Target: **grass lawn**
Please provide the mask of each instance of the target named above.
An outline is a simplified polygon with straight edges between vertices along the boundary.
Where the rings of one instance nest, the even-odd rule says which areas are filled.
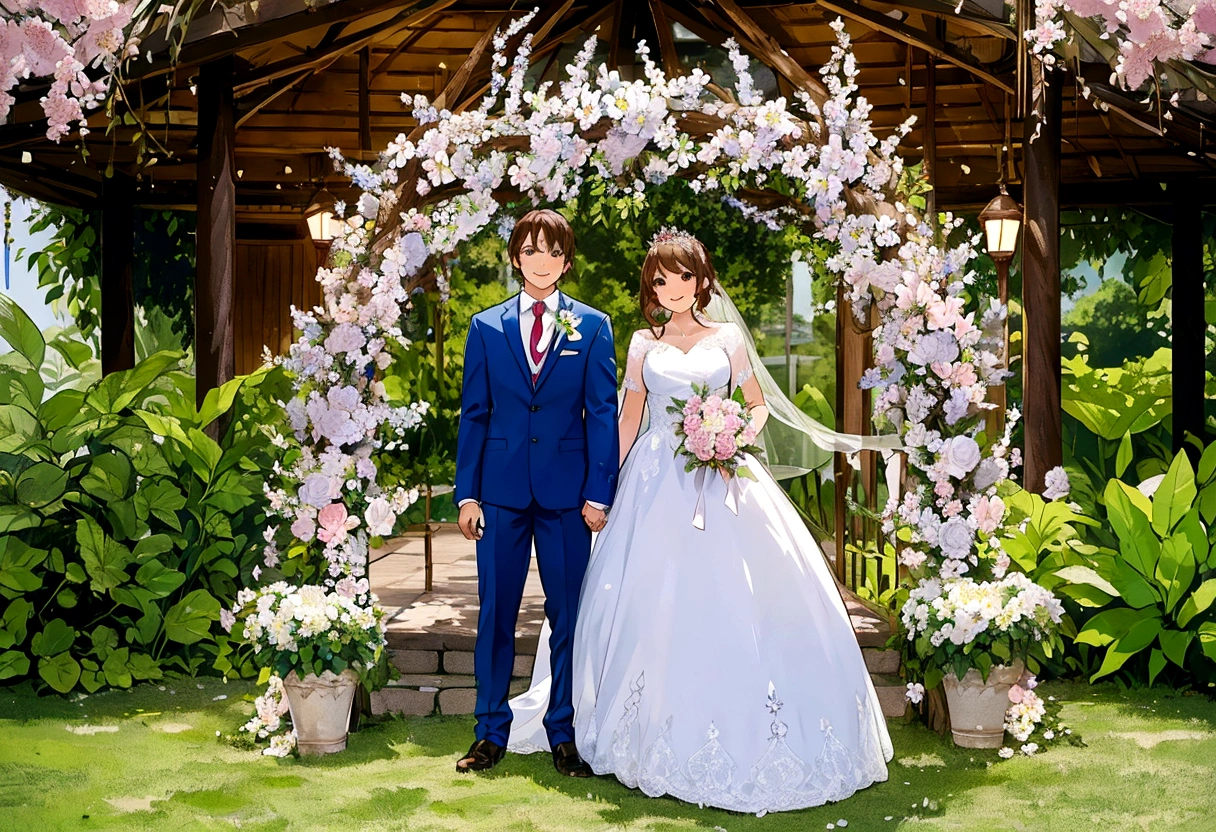
[[[239,749],[216,736],[232,733],[246,720],[251,686],[212,679],[184,680],[95,695],[77,701],[35,696],[26,685],[0,692],[0,829],[46,831],[61,829],[293,829],[526,830],[613,829],[766,831],[821,830],[845,818],[848,831],[905,829],[1026,830],[1212,830],[1216,822],[1216,703],[1205,697],[1056,683],[1039,689],[1067,702],[1062,716],[1087,741],[1088,747],[1057,746],[1034,757],[1000,761],[994,752],[964,751],[918,725],[891,724],[896,753],[888,780],[839,804],[760,818],[698,808],[669,799],[649,799],[609,778],[575,781],[556,775],[547,757],[510,755],[490,776],[461,776],[452,766],[471,738],[471,718],[415,718],[383,721],[352,735],[348,751],[324,758],[278,760]]]

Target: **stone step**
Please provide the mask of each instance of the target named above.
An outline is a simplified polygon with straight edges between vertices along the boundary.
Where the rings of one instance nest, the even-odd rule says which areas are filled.
[[[863,648],[862,653],[867,669],[873,674],[896,675],[900,672],[901,658],[897,650],[877,648]]]
[[[904,717],[908,707],[906,696],[906,685],[902,678],[896,675],[872,673],[871,677],[884,715],[887,719]]]
[[[396,713],[414,716],[442,715],[446,716],[471,714],[475,712],[476,690],[472,676],[449,676],[441,674],[404,676],[382,689],[371,694],[371,706],[373,714]],[[509,688],[510,696],[516,696],[528,689],[529,679],[513,679]]]
[[[474,654],[470,651],[446,650],[396,649],[390,648],[390,660],[402,674],[431,674],[436,673],[470,675],[474,673]],[[516,678],[531,678],[534,662],[534,653],[516,655],[512,675]]]

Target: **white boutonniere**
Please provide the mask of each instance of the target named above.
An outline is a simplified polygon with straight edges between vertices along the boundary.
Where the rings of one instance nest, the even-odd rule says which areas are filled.
[[[581,323],[581,317],[575,315],[569,310],[564,309],[559,311],[556,319],[557,323],[563,330],[568,340],[572,342],[581,340],[582,336],[577,328]]]

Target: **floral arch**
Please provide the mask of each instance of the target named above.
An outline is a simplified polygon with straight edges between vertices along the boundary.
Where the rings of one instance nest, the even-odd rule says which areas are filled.
[[[708,199],[723,199],[760,223],[794,227],[804,240],[828,246],[827,270],[837,278],[858,318],[877,308],[876,359],[861,385],[875,390],[875,420],[898,431],[909,459],[903,498],[887,505],[883,521],[903,539],[901,558],[921,590],[949,581],[1000,580],[1010,564],[999,543],[1009,516],[1001,496],[1019,460],[1008,434],[1018,414],[1012,411],[1003,435],[986,434],[987,388],[1004,382],[1004,306],[972,290],[976,240],[961,233],[961,221],[946,215],[936,227],[900,200],[907,177],[896,150],[912,121],[881,140],[874,134],[843,24],[835,22],[838,42],[819,80],[803,73],[794,101],[766,99],[753,85],[748,59],[731,40],[726,44],[738,80],[731,91],[716,89],[701,70],[669,79],[639,44],[645,78],[627,81],[603,65],[592,66],[596,37],[587,40],[560,84],[529,85],[529,14],[494,35],[491,89],[478,108],[457,114],[438,109],[421,96],[407,100],[421,125],[412,137],[401,135],[370,164],[347,161],[336,148],[329,154],[362,194],[354,204],[334,206],[343,223],[319,279],[325,305],[295,316],[303,335],[281,362],[294,374],[295,396],[283,403],[295,438],[275,437],[288,452],[267,491],[278,522],[266,531],[265,566],[305,580],[318,579],[364,605],[372,602],[364,568],[370,538],[392,534],[398,518],[418,495],[407,483],[383,473],[408,457],[408,439],[429,407],[413,391],[388,387],[379,372],[403,356],[410,343],[400,325],[416,294],[434,283],[446,298],[443,259],[476,233],[494,225],[505,235],[513,222],[501,210],[507,200],[558,203],[572,199],[587,182],[601,184],[624,212],[643,204],[647,187],[680,176]]]

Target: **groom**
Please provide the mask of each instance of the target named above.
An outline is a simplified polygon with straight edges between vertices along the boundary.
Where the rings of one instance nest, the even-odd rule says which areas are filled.
[[[557,771],[571,776],[590,777],[592,769],[581,759],[574,743],[571,653],[580,592],[590,553],[591,533],[602,528],[615,491],[618,462],[616,375],[611,323],[605,314],[558,292],[557,281],[572,265],[574,241],[572,228],[561,215],[549,210],[533,210],[517,222],[508,245],[510,260],[522,278],[522,293],[472,317],[466,346],[454,496],[460,507],[459,526],[466,539],[476,540],[480,611],[474,665],[477,683],[476,740],[457,766],[458,771],[488,770],[505,756],[512,716],[507,697],[515,654],[515,630],[533,545],[546,598],[545,613],[551,625],[552,688],[544,722]]]

